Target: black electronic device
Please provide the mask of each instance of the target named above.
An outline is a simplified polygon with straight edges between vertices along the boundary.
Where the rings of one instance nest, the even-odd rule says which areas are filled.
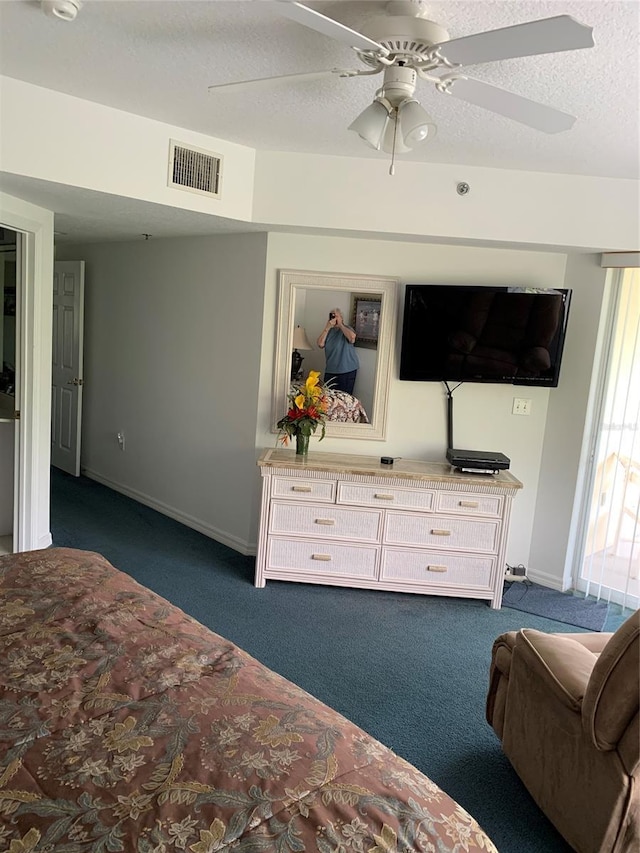
[[[463,450],[448,448],[446,452],[446,457],[453,467],[465,472],[472,473],[483,473],[492,474],[500,470],[507,470],[510,466],[510,459],[502,453],[498,452]]]
[[[480,382],[546,387],[555,387],[558,383],[571,294],[571,290],[497,286],[407,284],[405,295],[399,379],[418,381]]]
[[[453,467],[466,473],[483,474],[494,474],[501,470],[507,470],[510,466],[510,459],[501,452],[464,450],[453,448],[453,392],[445,381],[447,396],[447,446],[446,457]]]

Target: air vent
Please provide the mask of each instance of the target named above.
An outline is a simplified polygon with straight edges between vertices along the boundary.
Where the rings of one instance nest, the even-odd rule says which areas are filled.
[[[171,140],[170,145],[169,170],[169,186],[218,198],[220,194],[221,170],[222,158],[212,153]]]

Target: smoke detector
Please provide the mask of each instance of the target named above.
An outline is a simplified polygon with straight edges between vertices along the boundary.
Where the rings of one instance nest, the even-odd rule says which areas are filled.
[[[57,18],[66,21],[74,21],[81,7],[81,0],[41,0],[41,7],[43,11],[47,16]]]

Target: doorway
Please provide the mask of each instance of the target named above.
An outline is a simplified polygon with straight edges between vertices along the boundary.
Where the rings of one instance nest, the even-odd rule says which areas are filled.
[[[19,318],[18,306],[19,294],[18,284],[20,280],[18,243],[20,234],[8,228],[0,228],[0,554],[12,553],[17,482],[16,473],[17,423],[16,391]]]

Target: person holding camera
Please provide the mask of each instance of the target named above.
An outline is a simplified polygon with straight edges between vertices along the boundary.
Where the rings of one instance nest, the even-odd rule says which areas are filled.
[[[324,383],[328,383],[331,388],[342,391],[352,395],[359,365],[359,360],[355,348],[356,333],[351,327],[345,324],[342,312],[339,308],[335,308],[330,311],[328,321],[317,340],[318,346],[325,350],[325,366]]]

